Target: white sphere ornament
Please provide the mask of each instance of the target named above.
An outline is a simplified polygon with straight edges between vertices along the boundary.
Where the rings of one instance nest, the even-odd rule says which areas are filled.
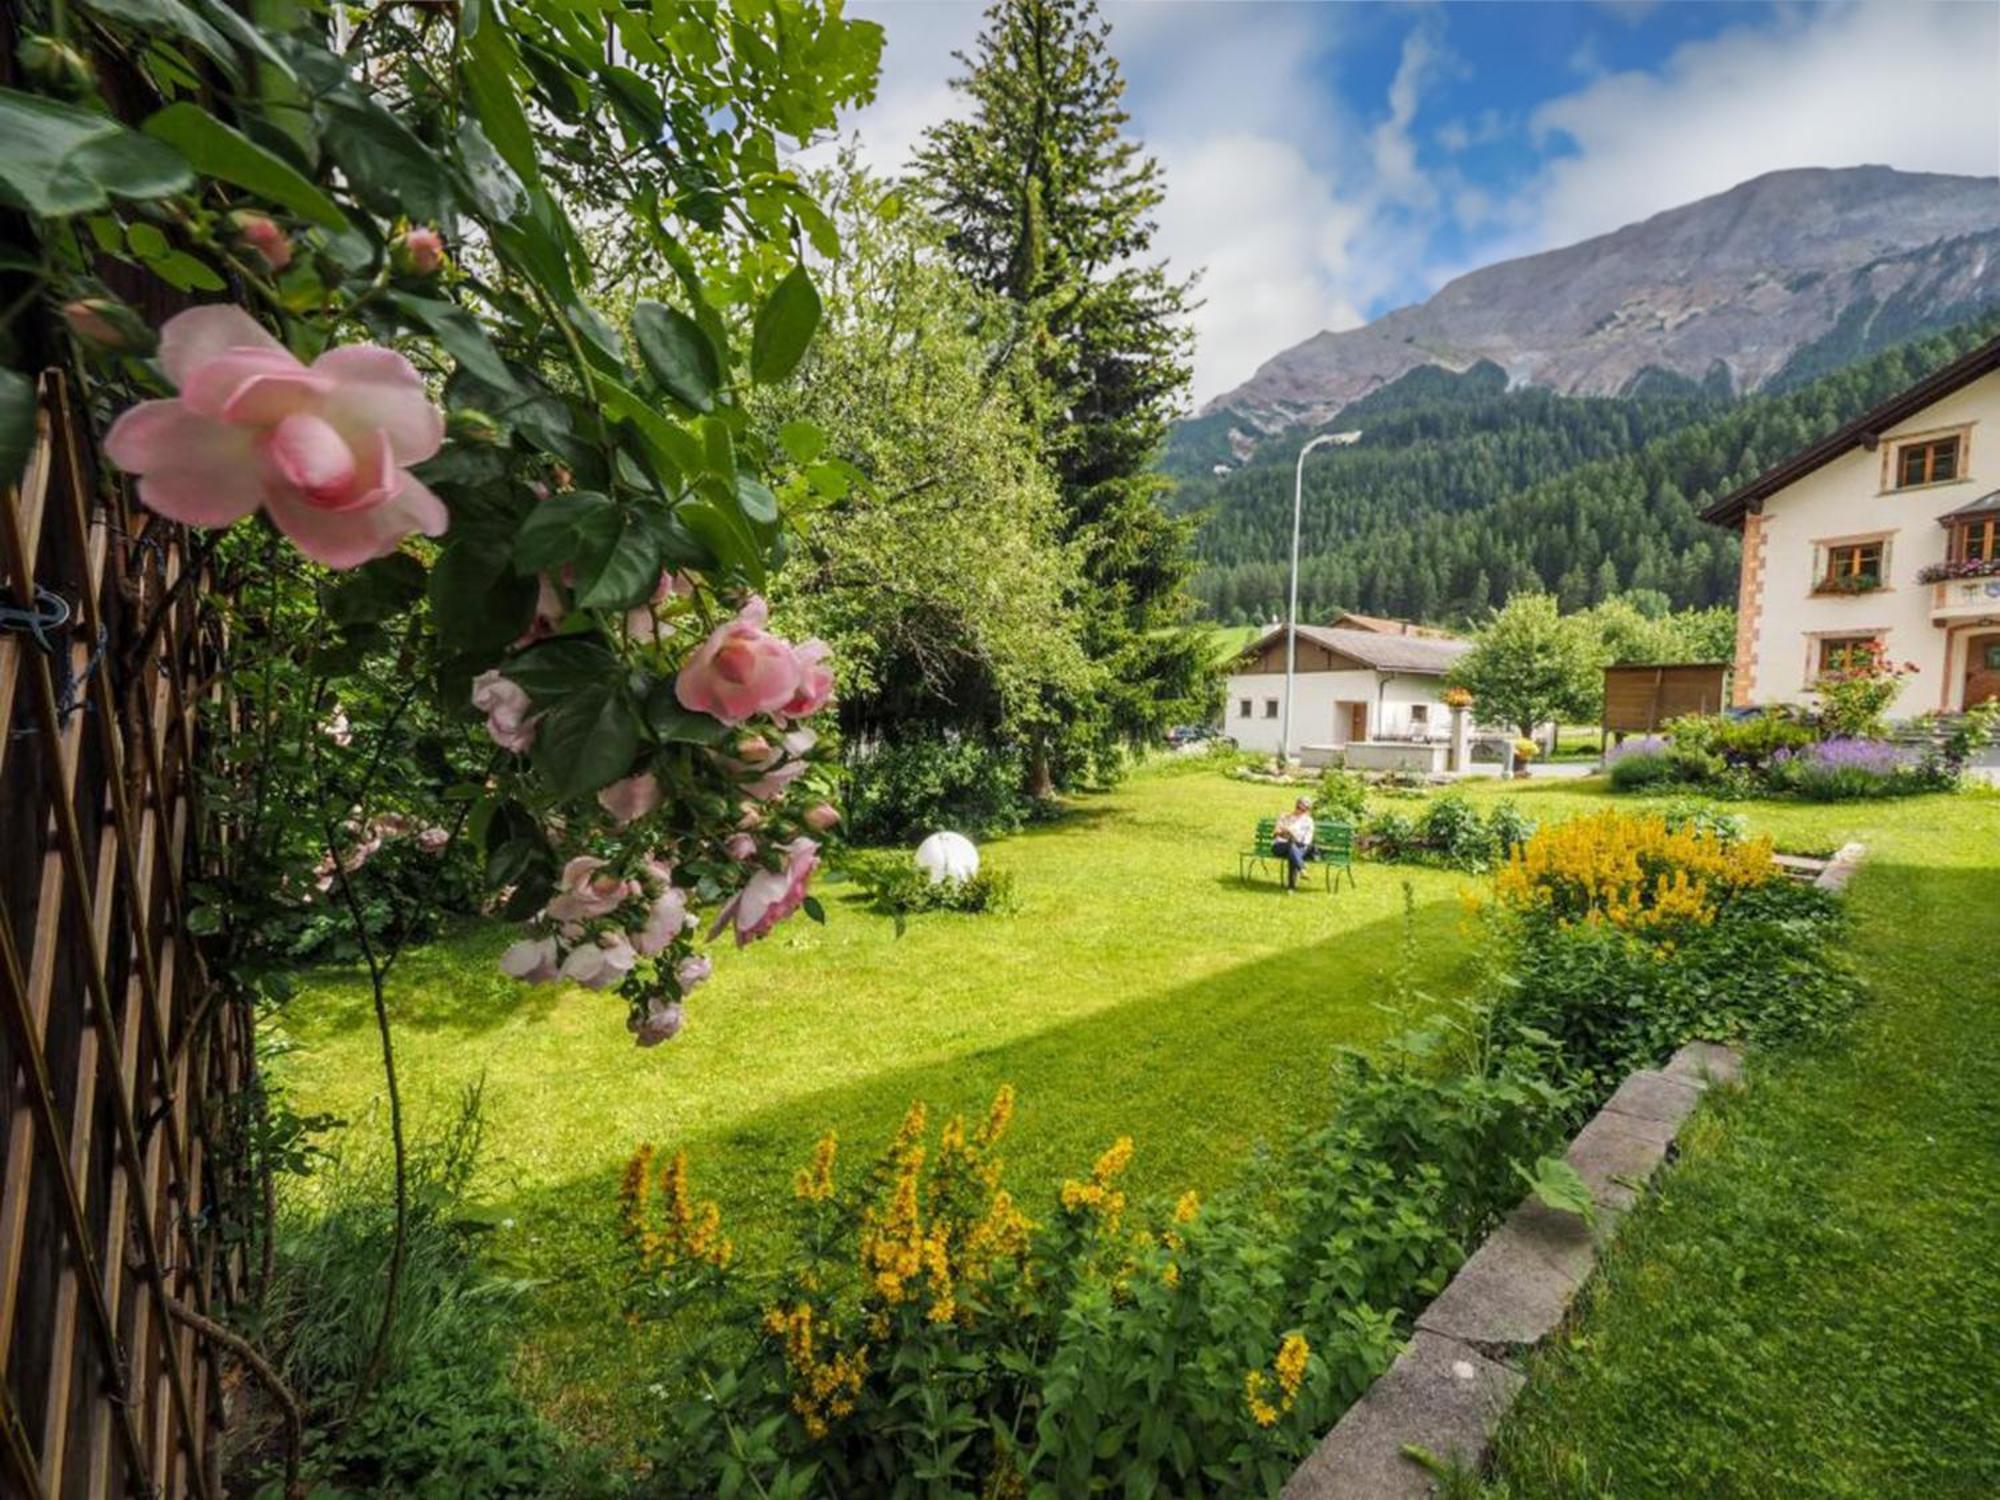
[[[964,881],[976,876],[979,866],[979,855],[973,843],[963,835],[949,831],[939,831],[927,837],[919,846],[915,855],[915,862],[933,885],[945,880]]]

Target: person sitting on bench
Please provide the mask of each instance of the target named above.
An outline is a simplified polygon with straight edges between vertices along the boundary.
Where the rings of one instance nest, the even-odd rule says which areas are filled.
[[[1272,857],[1286,861],[1286,888],[1288,892],[1295,889],[1300,872],[1313,851],[1315,829],[1311,801],[1303,796],[1297,799],[1293,812],[1277,820],[1271,849]]]

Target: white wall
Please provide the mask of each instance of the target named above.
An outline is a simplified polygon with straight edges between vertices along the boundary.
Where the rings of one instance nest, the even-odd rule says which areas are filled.
[[[1430,736],[1448,740],[1450,714],[1440,701],[1441,684],[1438,678],[1359,670],[1338,672],[1300,672],[1295,675],[1292,746],[1295,753],[1306,744],[1344,744],[1350,739],[1348,702],[1366,704],[1368,738],[1408,734],[1413,704],[1427,706]],[[1285,677],[1282,673],[1249,673],[1230,676],[1222,731],[1248,750],[1277,754],[1281,734]],[[1274,716],[1265,716],[1269,703],[1278,704]],[[1244,717],[1241,704],[1248,698],[1251,712]]]
[[[1920,671],[1906,680],[1891,711],[1897,718],[1961,705],[1967,647],[1981,627],[1979,610],[1939,624],[1932,619],[1937,587],[1915,581],[1919,568],[1946,559],[1947,534],[1938,517],[2000,487],[2000,371],[1983,377],[1884,434],[1878,451],[1854,450],[1765,500],[1759,553],[1762,567],[1747,695],[1750,702],[1810,704],[1820,639],[1829,635],[1880,635],[1892,660],[1914,662]],[[1888,469],[1900,437],[1966,426],[1962,478],[1913,490],[1890,491]],[[1883,589],[1847,596],[1813,593],[1827,542],[1879,536],[1886,538]],[[2000,630],[2000,599],[1994,599],[1990,620]]]

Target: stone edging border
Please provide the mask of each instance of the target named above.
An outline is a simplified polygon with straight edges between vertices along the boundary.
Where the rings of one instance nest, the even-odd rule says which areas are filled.
[[[1415,1500],[1432,1495],[1433,1475],[1403,1453],[1410,1446],[1476,1468],[1483,1461],[1491,1434],[1525,1383],[1520,1367],[1538,1342],[1558,1325],[1615,1233],[1618,1221],[1665,1160],[1679,1128],[1711,1083],[1736,1084],[1741,1078],[1741,1057],[1731,1048],[1698,1041],[1682,1047],[1662,1070],[1635,1070],[1573,1140],[1564,1158],[1590,1186],[1596,1225],[1529,1198],[1487,1238],[1416,1321],[1416,1332],[1401,1356],[1348,1411],[1291,1478],[1282,1492],[1284,1500]]]
[[[1666,1159],[1680,1128],[1710,1085],[1741,1082],[1741,1055],[1717,1043],[1691,1042],[1677,1051],[1664,1069],[1634,1071],[1572,1141],[1564,1158],[1588,1184],[1595,1209],[1595,1226],[1529,1198],[1485,1240],[1417,1319],[1414,1336],[1400,1357],[1345,1414],[1285,1485],[1282,1500],[1421,1500],[1433,1493],[1433,1475],[1404,1454],[1409,1447],[1475,1468],[1482,1464],[1493,1432],[1525,1383],[1525,1357],[1560,1322],[1629,1208]],[[1866,853],[1863,844],[1851,842],[1841,847],[1812,883],[1831,892],[1843,891]]]

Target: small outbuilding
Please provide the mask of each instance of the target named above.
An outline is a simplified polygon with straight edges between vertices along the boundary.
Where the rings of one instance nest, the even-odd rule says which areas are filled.
[[[1362,755],[1345,755],[1348,746],[1436,747],[1441,755],[1452,736],[1452,714],[1442,700],[1444,673],[1471,648],[1471,642],[1432,632],[1313,626],[1298,626],[1291,748],[1309,762],[1345,759],[1358,764]],[[1224,730],[1243,748],[1276,754],[1281,750],[1287,635],[1283,624],[1272,627],[1248,646],[1229,678]]]

